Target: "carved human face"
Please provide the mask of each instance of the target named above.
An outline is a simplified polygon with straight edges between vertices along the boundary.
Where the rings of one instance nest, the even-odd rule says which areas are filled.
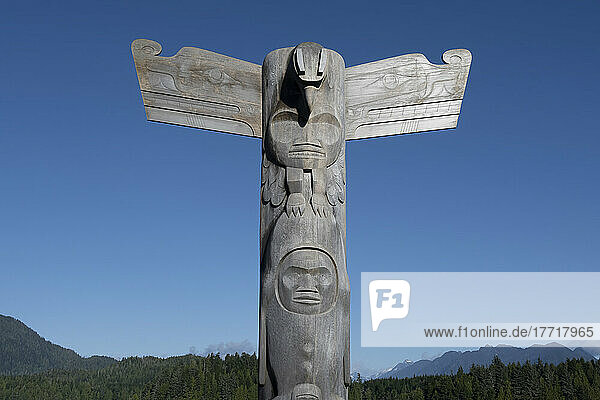
[[[343,136],[339,119],[332,113],[327,111],[311,113],[303,127],[299,121],[299,117],[294,109],[278,111],[270,120],[266,140],[266,144],[276,162],[282,166],[306,169],[324,168],[333,164],[337,158],[343,145]]]
[[[325,253],[317,249],[305,248],[292,251],[280,263],[278,282],[278,297],[282,305],[289,311],[304,314],[315,314],[324,312],[330,309],[334,304],[337,292],[337,273],[332,259]]]

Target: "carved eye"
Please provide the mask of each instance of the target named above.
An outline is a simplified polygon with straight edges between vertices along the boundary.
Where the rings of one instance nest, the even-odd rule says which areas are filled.
[[[331,274],[327,273],[319,273],[317,278],[320,285],[327,286],[331,284],[332,283],[332,279]]]
[[[329,146],[336,144],[341,140],[342,136],[339,120],[332,114],[328,113],[321,113],[311,118],[305,128],[311,130],[313,135],[321,140],[324,145]]]
[[[301,134],[302,130],[298,123],[298,115],[289,111],[280,112],[271,118],[269,129],[269,132],[273,137],[276,142],[283,143],[288,143],[292,141]]]
[[[296,286],[299,281],[300,276],[298,272],[289,272],[284,275],[283,280],[284,285],[288,287],[292,287]]]
[[[210,80],[216,83],[221,82],[223,79],[224,73],[221,71],[217,69],[212,69],[208,71],[207,72],[209,79]]]
[[[318,114],[310,118],[309,123],[317,123],[328,124],[333,126],[337,128],[340,128],[340,123],[338,119],[332,114],[328,112]]]
[[[321,76],[324,74],[326,66],[327,57],[324,51],[324,49],[321,49],[320,52],[319,57],[319,61],[317,74],[320,76]]]
[[[382,77],[382,79],[383,85],[388,89],[394,89],[398,86],[399,82],[398,77],[395,75],[391,74],[387,74]]]
[[[331,272],[324,266],[322,266],[313,271],[313,276],[314,278],[318,285],[327,286],[331,284],[333,279]]]
[[[304,75],[306,71],[302,49],[301,48],[297,48],[295,52],[296,67],[299,75]]]
[[[222,70],[218,68],[213,68],[206,71],[205,72],[207,80],[213,84],[217,85],[224,84],[232,84],[238,82],[234,78],[229,75]]]

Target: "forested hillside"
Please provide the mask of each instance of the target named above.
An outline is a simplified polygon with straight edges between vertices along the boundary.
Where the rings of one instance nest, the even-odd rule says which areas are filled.
[[[195,400],[257,400],[257,361],[255,355],[227,355],[224,359],[216,355],[201,357],[192,355],[162,359],[151,357],[125,359],[104,369],[93,371],[48,372],[29,376],[12,376],[0,377],[0,399],[20,400],[25,399],[78,399]],[[352,384],[349,391],[349,400],[564,400],[600,400],[600,361],[571,360],[556,366],[539,362],[532,363],[504,365],[498,358],[488,367],[472,367],[470,374],[459,370],[458,374],[400,379],[389,378],[363,382],[359,379]]]
[[[21,322],[11,317],[0,315],[0,375],[32,374],[53,369],[99,369],[116,362],[113,358],[101,356],[96,356],[88,358],[81,357],[72,350],[64,348],[45,340],[34,331]]]

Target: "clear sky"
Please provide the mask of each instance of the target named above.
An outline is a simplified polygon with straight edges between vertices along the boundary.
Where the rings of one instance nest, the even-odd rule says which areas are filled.
[[[359,348],[360,271],[600,271],[600,138],[598,131],[600,3],[596,1],[391,1],[387,2],[317,1],[220,1],[28,1],[4,3],[0,17],[1,71],[0,124],[0,313],[18,318],[50,340],[86,355],[176,355],[195,349],[255,348],[257,337],[260,140],[146,122],[129,44],[138,37],[160,41],[164,55],[172,55],[183,45],[203,48],[260,64],[269,50],[314,40],[342,54],[348,66],[419,51],[438,64],[445,49],[468,48],[474,55],[458,130],[357,141],[347,144],[347,200],[348,266],[352,288],[352,355],[355,366],[386,367],[406,357],[421,358],[415,350]]]

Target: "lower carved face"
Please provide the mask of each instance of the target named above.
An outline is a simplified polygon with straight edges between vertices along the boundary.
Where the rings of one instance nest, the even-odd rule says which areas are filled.
[[[298,114],[292,110],[285,110],[277,113],[271,118],[266,139],[266,145],[277,162],[282,166],[306,169],[324,168],[334,163],[338,156],[343,144],[343,136],[339,120],[333,114],[326,112],[312,114],[304,126],[300,124]]]
[[[289,311],[304,314],[317,314],[329,310],[335,302],[337,291],[337,273],[332,259],[325,253],[316,249],[305,248],[292,251],[282,261],[279,266],[278,289],[278,297],[283,307]]]
[[[297,384],[292,391],[291,400],[321,400],[321,391],[319,387],[313,384],[309,383],[304,383],[300,384]]]

